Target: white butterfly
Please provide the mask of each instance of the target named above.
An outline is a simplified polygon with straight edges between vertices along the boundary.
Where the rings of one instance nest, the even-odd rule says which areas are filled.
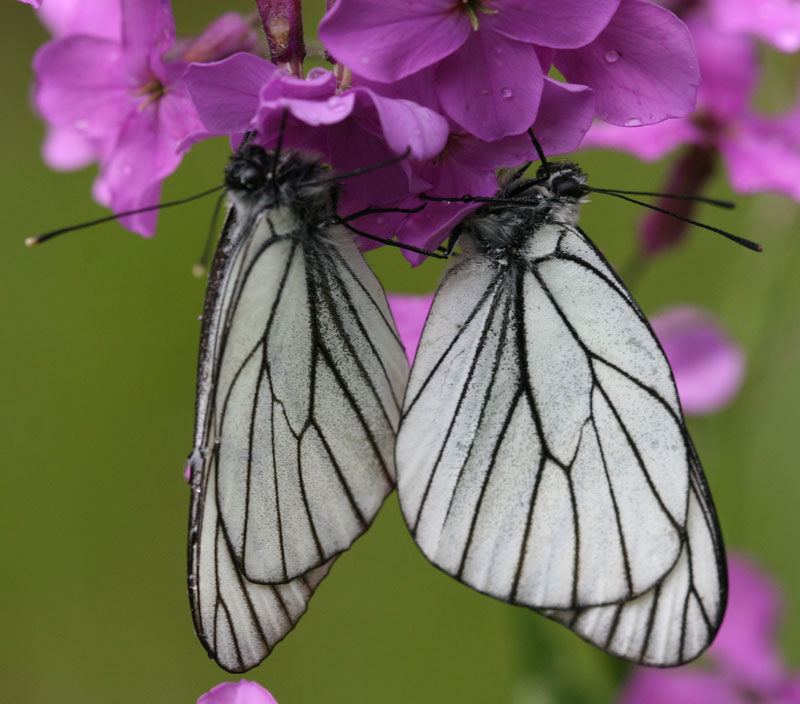
[[[225,174],[232,205],[214,259],[205,303],[199,365],[194,448],[190,457],[192,496],[189,539],[189,590],[196,631],[211,656],[226,670],[239,673],[258,664],[294,625],[305,610],[311,594],[337,557],[368,527],[394,483],[393,447],[408,366],[381,287],[345,227],[331,223],[329,212],[334,183],[320,161],[287,150],[277,154],[249,144],[233,158]]]
[[[719,628],[726,605],[727,580],[723,547],[715,512],[695,450],[687,433],[669,364],[646,318],[605,259],[577,225],[579,200],[588,190],[585,176],[575,164],[544,162],[535,180],[514,176],[491,202],[467,217],[456,232],[464,253],[441,280],[420,342],[405,397],[396,448],[399,496],[403,515],[420,549],[433,564],[471,587],[502,600],[530,607],[565,625],[590,642],[622,658],[647,665],[678,665],[696,657],[709,645]]]

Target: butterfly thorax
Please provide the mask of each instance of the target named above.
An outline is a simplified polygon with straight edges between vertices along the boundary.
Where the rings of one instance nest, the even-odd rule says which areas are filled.
[[[232,157],[225,171],[225,182],[232,203],[245,218],[256,217],[269,210],[284,210],[298,222],[298,232],[308,232],[323,224],[328,218],[328,208],[335,185],[329,180],[330,171],[319,158],[290,150],[283,150],[277,158],[275,150],[266,150],[258,145],[251,144],[245,147]]]
[[[479,252],[501,265],[511,265],[525,260],[526,245],[541,227],[548,224],[559,224],[576,225],[579,217],[579,202],[585,191],[586,174],[576,165],[568,162],[552,162],[540,168],[534,179],[512,178],[501,186],[495,197],[498,201],[488,203],[469,215],[461,224],[461,233],[467,249]]]

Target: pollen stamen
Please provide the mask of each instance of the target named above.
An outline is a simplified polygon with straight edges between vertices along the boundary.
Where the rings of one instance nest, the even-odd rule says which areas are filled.
[[[489,15],[493,14],[497,14],[498,10],[492,10],[484,6],[480,0],[461,0],[463,6],[469,17],[473,30],[476,31],[479,29],[479,21],[478,12]]]

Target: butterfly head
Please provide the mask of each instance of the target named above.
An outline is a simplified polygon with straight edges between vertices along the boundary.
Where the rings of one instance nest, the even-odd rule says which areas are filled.
[[[540,219],[574,225],[578,221],[580,200],[590,191],[585,187],[587,176],[579,166],[570,162],[549,162],[540,166],[534,179],[522,181],[509,185],[506,190],[516,191],[514,197],[532,197],[538,200],[536,212]],[[531,196],[526,196],[526,191]]]
[[[228,191],[235,203],[254,211],[261,211],[285,206],[301,212],[317,212],[330,198],[331,184],[324,178],[328,171],[318,158],[306,156],[292,150],[283,150],[279,155],[273,150],[266,150],[262,146],[252,143],[243,147],[231,159],[225,170],[225,183]]]

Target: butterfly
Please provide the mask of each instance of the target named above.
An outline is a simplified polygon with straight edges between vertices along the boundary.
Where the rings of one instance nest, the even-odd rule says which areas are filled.
[[[510,175],[495,196],[465,218],[450,238],[461,245],[462,253],[440,281],[424,328],[405,395],[396,446],[398,492],[403,516],[421,552],[437,567],[472,588],[512,604],[523,605],[565,625],[586,640],[616,656],[644,665],[675,666],[697,657],[713,640],[726,609],[727,581],[724,549],[714,506],[696,452],[686,428],[670,366],[647,319],[602,254],[577,225],[580,199],[591,191],[579,166],[566,162],[548,162],[542,154],[536,178],[524,178],[522,169]]]
[[[199,361],[194,446],[188,461],[192,494],[189,531],[189,594],[196,631],[211,656],[226,670],[240,673],[257,665],[299,620],[314,590],[336,559],[367,528],[394,484],[394,440],[409,367],[382,289],[346,228],[330,216],[330,204],[335,201],[337,176],[330,173],[319,158],[246,143],[228,164],[225,181],[231,204],[212,264],[204,308]]]

